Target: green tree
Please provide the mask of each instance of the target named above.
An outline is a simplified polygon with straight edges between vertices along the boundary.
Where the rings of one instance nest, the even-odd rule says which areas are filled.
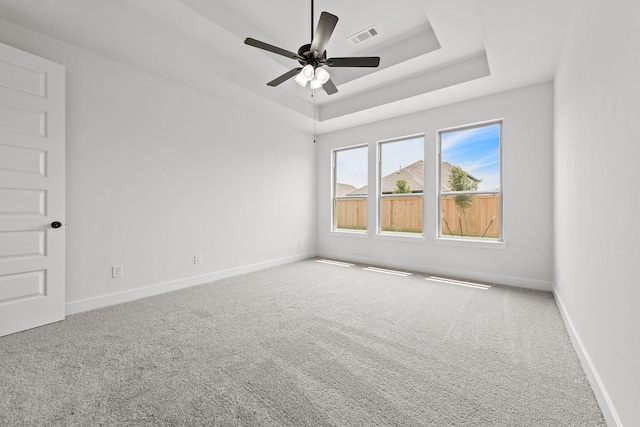
[[[472,180],[466,172],[458,166],[452,166],[449,173],[449,183],[450,191],[476,191],[480,180]],[[465,211],[472,206],[474,197],[473,195],[459,195],[455,197],[455,203],[462,213],[465,223],[467,231],[469,229]],[[460,224],[461,234],[462,236],[462,224]]]
[[[407,181],[403,179],[397,180],[395,190],[394,188],[393,194],[406,194],[411,193],[411,189]]]

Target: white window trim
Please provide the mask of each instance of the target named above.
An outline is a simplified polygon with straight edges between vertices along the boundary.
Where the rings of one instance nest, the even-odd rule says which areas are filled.
[[[452,127],[446,128],[438,130],[436,135],[437,153],[437,172],[436,179],[437,185],[436,200],[436,236],[434,240],[436,244],[452,246],[477,247],[495,249],[506,249],[507,245],[504,232],[504,210],[503,175],[503,118]],[[500,191],[478,191],[456,192],[442,192],[441,171],[442,157],[441,134],[477,128],[496,124],[500,124],[500,145],[499,150],[500,172]],[[465,237],[443,236],[441,215],[442,209],[442,197],[449,195],[470,195],[498,194],[500,197],[500,239],[494,240]]]
[[[494,249],[503,250],[507,248],[507,243],[503,240],[504,241],[492,240],[482,240],[470,238],[461,238],[463,237],[455,238],[450,237],[440,237],[433,239],[437,245],[481,248]]]
[[[423,243],[427,241],[427,237],[423,234],[397,233],[389,232],[385,232],[383,233],[377,233],[375,236],[376,239],[383,240],[403,242],[418,243]]]
[[[382,231],[382,201],[384,198],[402,196],[397,194],[391,194],[385,195],[381,194],[382,182],[381,162],[382,162],[382,144],[399,142],[412,139],[423,138],[423,162],[425,161],[426,153],[426,133],[419,133],[409,135],[376,141],[377,154],[376,155],[376,205],[376,228],[375,237],[381,240],[404,241],[425,242],[427,237],[426,228],[426,199],[425,195],[426,183],[426,172],[423,178],[423,192],[421,193],[423,206],[423,229],[421,234],[413,233],[389,232]]]
[[[330,230],[330,235],[336,237],[362,238],[368,239],[370,236],[368,230],[357,231],[353,230]]]
[[[337,170],[336,158],[337,152],[367,147],[367,154],[368,152],[370,144],[364,143],[348,146],[336,148],[331,150],[331,175],[332,179],[331,184],[330,225],[329,231],[330,235],[355,237],[362,238],[369,238],[369,232],[368,227],[364,230],[360,230],[336,229],[336,223],[335,209],[336,207],[336,197],[335,195],[337,180],[336,174]],[[369,213],[367,210],[367,226],[368,224]],[[368,155],[367,158],[367,172],[369,167],[368,160]],[[368,194],[364,199],[368,201]]]

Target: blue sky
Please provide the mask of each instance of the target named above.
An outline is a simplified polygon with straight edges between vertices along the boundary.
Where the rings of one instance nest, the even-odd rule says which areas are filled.
[[[419,137],[396,142],[382,143],[382,172],[384,176],[396,171],[400,168],[405,167],[419,160],[423,160],[424,152],[424,137]],[[367,179],[367,164],[368,160],[367,147],[360,147],[362,148],[343,150],[338,152],[337,162],[338,166],[337,171],[337,182],[346,184],[350,184],[357,188],[360,188],[368,184]]]
[[[483,181],[478,185],[478,190],[497,190],[500,186],[500,124],[476,128],[442,133],[442,160],[459,167]],[[382,166],[382,175],[385,176],[424,158],[424,137],[419,137],[395,142],[383,143],[381,147]],[[357,188],[367,185],[368,148],[366,147],[337,151],[337,182],[352,185]]]
[[[387,175],[411,164],[419,160],[424,160],[424,138],[422,137],[395,142],[385,143],[381,145],[381,161],[382,177]]]
[[[482,180],[478,186],[478,190],[495,190],[500,188],[500,124],[493,125],[470,129],[443,133],[441,137],[442,143],[442,160],[456,166],[460,167],[473,176]]]

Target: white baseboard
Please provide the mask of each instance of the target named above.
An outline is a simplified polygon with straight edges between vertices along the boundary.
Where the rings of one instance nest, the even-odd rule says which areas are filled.
[[[606,422],[608,426],[615,427],[623,427],[622,423],[609,396],[596,368],[591,359],[588,352],[572,322],[570,317],[561,299],[554,287],[553,292],[555,301],[577,354],[597,400]]]
[[[546,281],[508,276],[478,272],[467,270],[444,268],[437,266],[422,264],[416,264],[390,261],[387,259],[378,259],[370,257],[360,257],[349,254],[344,254],[320,251],[317,255],[321,257],[364,264],[371,264],[383,267],[390,267],[418,272],[435,274],[463,278],[471,280],[476,280],[503,285],[519,287],[543,291],[552,291],[552,283]]]
[[[99,296],[75,301],[67,302],[65,306],[66,315],[74,314],[107,306],[131,301],[168,292],[203,284],[226,278],[257,271],[298,261],[316,256],[315,252],[311,252],[282,258],[205,274],[151,285],[129,290]]]

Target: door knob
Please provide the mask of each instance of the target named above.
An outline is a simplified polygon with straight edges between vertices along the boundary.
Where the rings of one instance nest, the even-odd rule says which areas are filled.
[[[54,228],[60,228],[62,226],[61,222],[55,221],[51,223],[51,227]]]

